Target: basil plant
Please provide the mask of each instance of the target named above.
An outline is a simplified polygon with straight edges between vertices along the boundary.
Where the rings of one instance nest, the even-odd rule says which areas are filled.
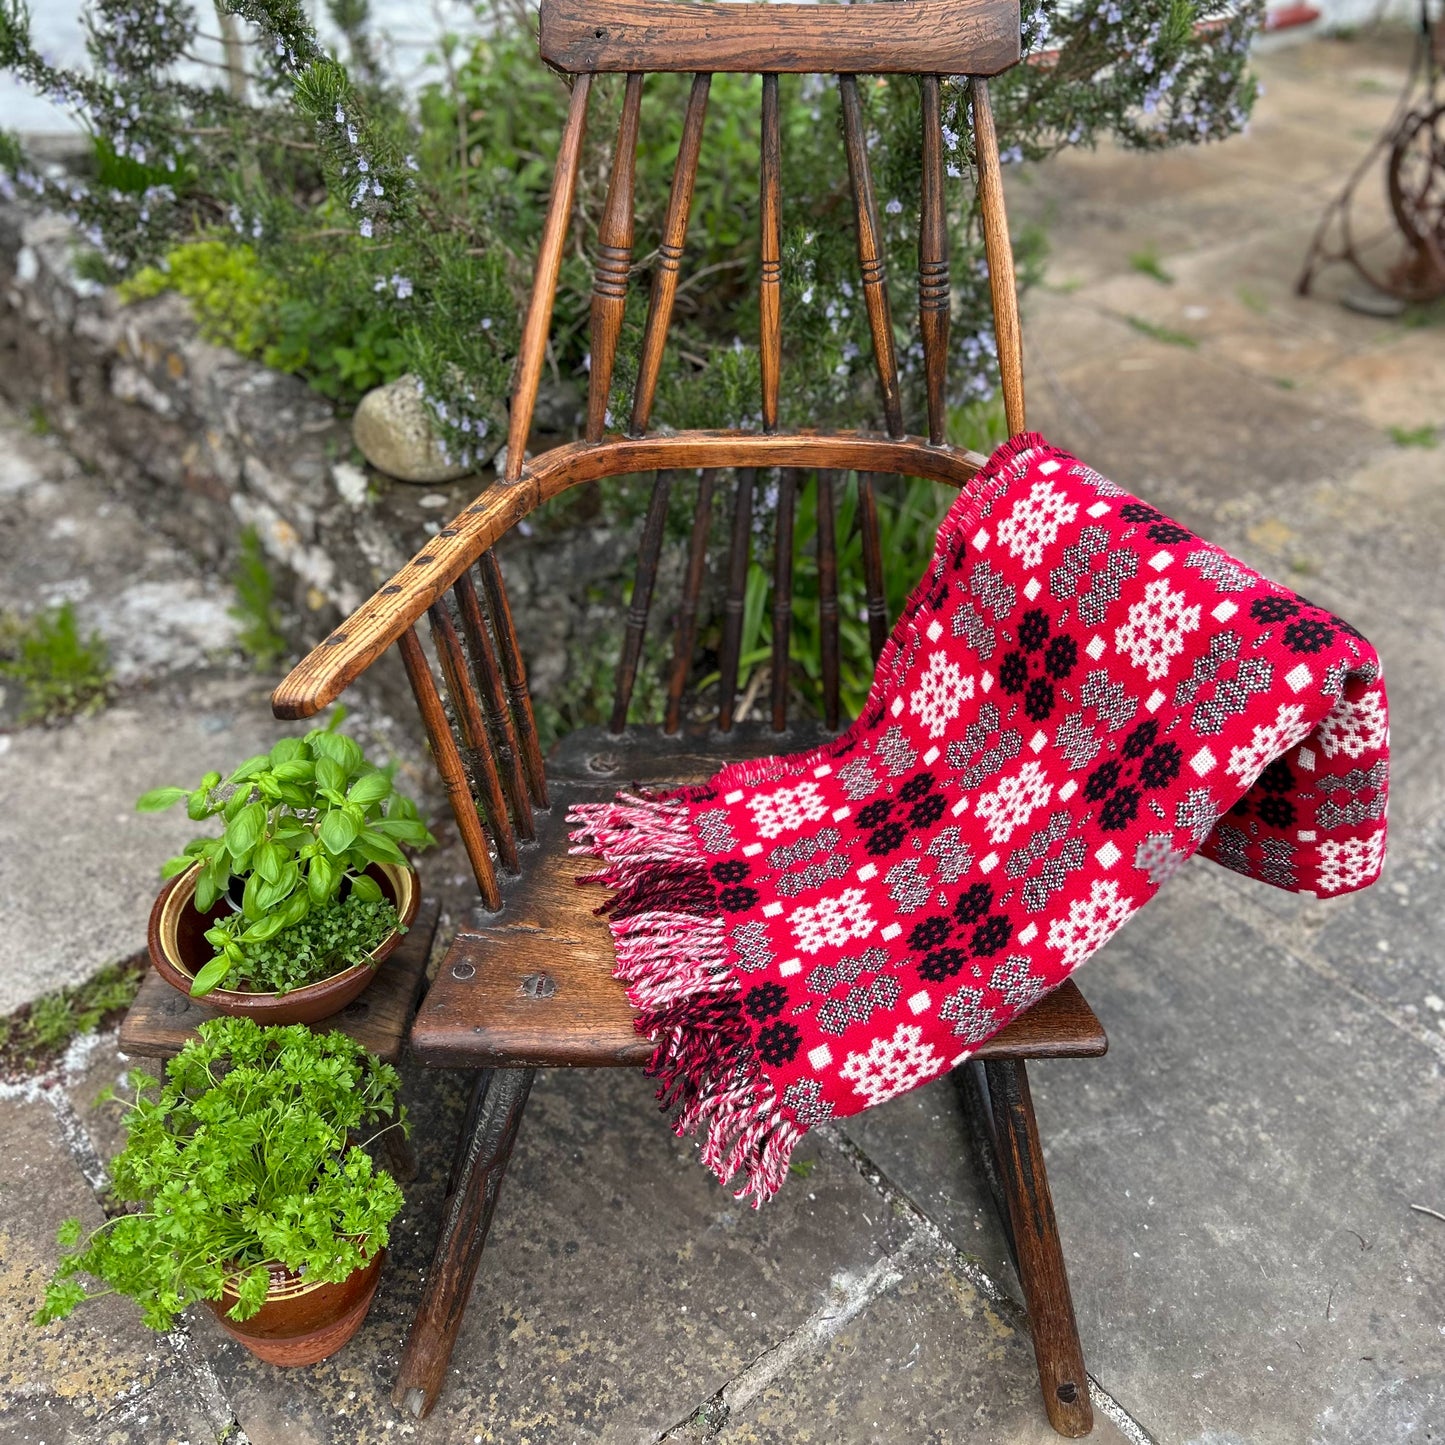
[[[389,771],[369,764],[356,740],[338,731],[340,712],[327,727],[280,741],[269,752],[248,759],[223,779],[219,772],[208,772],[194,789],[163,787],[147,792],[137,802],[138,812],[158,812],[184,801],[190,818],[197,821],[219,816],[225,825],[221,836],[196,838],[161,868],[166,879],[200,864],[193,903],[202,914],[210,910],[236,877],[245,881],[239,909],[219,917],[204,935],[217,953],[197,974],[191,993],[202,997],[246,966],[246,947],[264,944],[311,913],[336,902],[344,883],[350,884],[350,897],[367,903],[382,900],[382,890],[364,871],[372,863],[408,864],[400,845],[421,849],[436,843],[410,799],[395,790]]]

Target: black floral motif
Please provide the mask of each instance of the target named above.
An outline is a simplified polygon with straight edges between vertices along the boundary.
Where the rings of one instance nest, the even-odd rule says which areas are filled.
[[[1158,734],[1158,724],[1151,719],[1141,723],[1133,729],[1123,745],[1122,754],[1126,759],[1136,759],[1144,755],[1154,743]]]
[[[764,1027],[758,1034],[757,1045],[758,1053],[767,1064],[777,1067],[787,1064],[795,1057],[801,1044],[801,1034],[793,1024],[784,1020],[779,1020]]]
[[[1288,625],[1283,633],[1283,641],[1293,652],[1310,654],[1317,653],[1330,645],[1334,640],[1334,629],[1319,620],[1301,617]]]
[[[1160,522],[1148,528],[1147,534],[1153,541],[1167,545],[1176,544],[1190,539],[1193,534],[1185,528],[1169,522]]]
[[[919,964],[919,973],[926,981],[941,982],[958,974],[966,965],[968,958],[966,950],[956,947],[946,947],[930,953]]]
[[[903,785],[900,791],[900,797],[903,801],[910,802],[916,801],[932,790],[934,779],[929,773],[921,773],[916,775]]]
[[[716,863],[710,870],[713,878],[718,882],[724,884],[734,884],[742,882],[749,875],[750,869],[748,863],[740,859],[732,859]]]
[[[991,915],[975,929],[969,942],[974,956],[985,957],[996,953],[1006,946],[1012,936],[1013,926],[1011,920],[1002,915]]]
[[[946,804],[942,795],[935,793],[925,797],[914,805],[909,814],[909,823],[916,828],[926,828],[937,822],[945,810]]]
[[[1046,645],[1050,630],[1049,618],[1044,610],[1036,608],[1025,612],[1020,625],[1018,636],[1019,643],[1026,651],[1033,652],[1039,651]]]
[[[750,1016],[759,1020],[765,1020],[781,1013],[787,1002],[787,990],[779,983],[770,981],[755,986],[745,995],[744,1006]]]
[[[1127,522],[1139,524],[1161,521],[1163,514],[1146,504],[1138,502],[1130,502],[1121,506],[1119,513],[1121,519]]]
[[[1170,741],[1156,745],[1140,765],[1139,782],[1144,788],[1157,789],[1168,786],[1179,775],[1183,760],[1182,750]]]
[[[909,947],[917,951],[926,951],[934,948],[946,941],[953,931],[953,923],[945,915],[932,915],[920,921],[911,931],[908,937]]]
[[[748,910],[756,906],[759,898],[758,889],[747,885],[736,885],[723,888],[718,896],[720,906],[727,912],[740,912]]]
[[[1258,597],[1250,604],[1250,616],[1256,622],[1267,625],[1285,621],[1299,612],[1300,608],[1297,603],[1286,598],[1277,596]]]
[[[1060,635],[1053,638],[1049,644],[1045,656],[1045,667],[1050,677],[1056,680],[1063,680],[1071,674],[1077,662],[1078,654],[1078,646],[1072,638],[1066,635]]]
[[[1120,767],[1118,762],[1112,759],[1104,762],[1092,772],[1086,781],[1083,790],[1084,797],[1089,801],[1096,802],[1105,798],[1118,786],[1120,775]]]
[[[1268,793],[1287,793],[1293,790],[1296,780],[1287,760],[1283,757],[1277,758],[1267,765],[1257,779],[1257,787],[1262,791]]]
[[[1260,820],[1268,825],[1279,828],[1284,828],[1293,824],[1296,817],[1295,805],[1287,798],[1278,794],[1269,794],[1258,801],[1257,810]]]
[[[892,807],[891,799],[879,798],[865,806],[856,816],[855,823],[860,829],[871,829],[882,823],[889,817]]]
[[[994,893],[990,885],[983,882],[973,883],[960,897],[955,904],[954,913],[959,922],[966,924],[976,922],[984,917],[993,903]]]
[[[872,856],[882,856],[897,849],[903,842],[907,832],[905,825],[900,822],[894,821],[885,824],[871,832],[865,846],[867,852]]]
[[[1055,698],[1053,685],[1045,678],[1035,678],[1028,686],[1025,697],[1024,706],[1026,715],[1035,722],[1041,722],[1047,719],[1052,711]]]
[[[1000,682],[1005,691],[1012,695],[1022,691],[1027,684],[1028,676],[1028,666],[1026,657],[1022,652],[1014,651],[1006,655],[1000,667]]]
[[[1107,831],[1116,831],[1124,828],[1137,817],[1140,795],[1138,789],[1132,786],[1124,786],[1113,792],[1105,802],[1099,816],[1100,827]]]

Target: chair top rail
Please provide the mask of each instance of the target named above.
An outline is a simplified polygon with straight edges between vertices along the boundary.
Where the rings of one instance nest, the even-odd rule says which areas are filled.
[[[836,5],[749,3],[696,4],[662,0],[541,0],[540,52],[546,62],[568,73],[642,72],[885,73],[995,75],[1020,60],[1019,0],[902,0],[898,3]]]
[[[667,469],[793,466],[923,476],[947,485],[961,486],[987,463],[983,455],[962,449],[934,446],[919,437],[892,438],[855,432],[791,432],[764,434],[730,431],[686,431],[669,436],[611,437],[599,444],[578,442],[560,446],[529,462],[520,479],[491,484],[381,588],[293,668],[272,693],[274,715],[287,721],[309,718],[328,706],[447,591],[464,571],[513,526],[548,499],[573,486],[607,477]]]

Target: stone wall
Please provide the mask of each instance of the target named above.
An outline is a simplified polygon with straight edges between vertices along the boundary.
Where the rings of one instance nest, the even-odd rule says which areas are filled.
[[[420,486],[392,481],[366,468],[352,446],[348,422],[303,382],[200,340],[186,301],[171,294],[123,307],[112,292],[75,274],[71,230],[58,218],[0,204],[0,394],[59,435],[78,458],[138,510],[146,522],[225,575],[233,569],[242,526],[254,525],[270,559],[285,612],[285,631],[300,653],[321,639],[471,499],[491,475]],[[562,685],[578,647],[590,645],[599,583],[612,592],[631,559],[628,542],[606,528],[584,527],[519,545],[510,537],[500,547],[535,690],[544,698]],[[377,681],[387,702],[398,702],[405,687],[398,666],[384,664]]]

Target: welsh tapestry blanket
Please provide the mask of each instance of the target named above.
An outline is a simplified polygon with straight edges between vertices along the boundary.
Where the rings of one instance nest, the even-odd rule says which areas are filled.
[[[604,905],[616,946],[617,971],[657,1051],[651,1067],[679,1134],[704,1129],[703,1162],[757,1204],[780,1187],[793,1146],[811,1125],[877,1104],[951,1069],[1091,956],[1196,851],[1265,882],[1311,895],[1338,895],[1373,882],[1383,865],[1387,777],[1387,703],[1377,654],[1349,623],[1261,576],[1035,434],[1003,445],[951,506],[929,567],[891,634],[859,721],[818,751],[730,765],[702,786],[574,808],[573,851],[604,860],[589,878],[616,890]]]

